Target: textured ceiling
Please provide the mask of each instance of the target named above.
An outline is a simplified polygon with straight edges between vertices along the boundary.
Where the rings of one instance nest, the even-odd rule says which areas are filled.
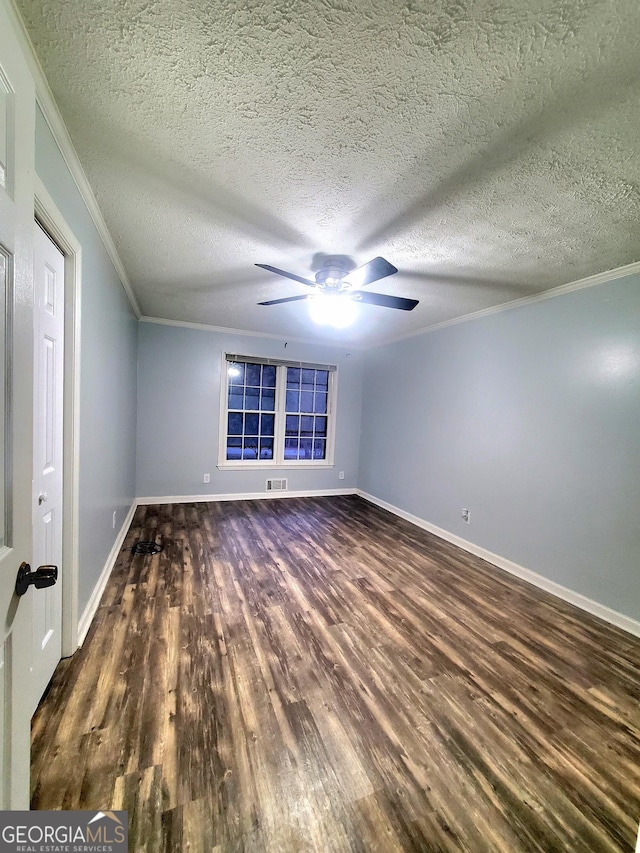
[[[237,3],[214,0],[18,0],[27,28],[145,315],[284,335],[371,344],[640,259],[640,3],[636,0],[314,0],[243,0]],[[412,314],[363,304],[353,329],[333,332],[310,324],[306,302],[258,308],[257,301],[301,294],[306,287],[253,267],[259,261],[311,278],[318,253],[347,254],[358,264],[383,254],[401,273],[368,288],[421,300]]]

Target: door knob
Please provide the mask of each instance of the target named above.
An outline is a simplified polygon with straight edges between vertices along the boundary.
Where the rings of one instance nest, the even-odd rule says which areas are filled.
[[[39,494],[38,499],[38,504],[41,505],[47,500],[47,492],[43,492]]]
[[[32,572],[29,563],[23,562],[19,568],[15,586],[15,591],[18,596],[24,595],[27,591],[30,585],[34,585],[38,589],[50,587],[56,583],[58,576],[58,568],[54,565],[44,565]]]

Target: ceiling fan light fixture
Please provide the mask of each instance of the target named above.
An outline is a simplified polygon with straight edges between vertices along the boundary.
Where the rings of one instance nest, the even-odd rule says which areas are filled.
[[[314,323],[318,325],[327,325],[337,328],[346,328],[355,322],[358,312],[355,302],[348,294],[317,293],[309,297],[309,314]]]
[[[333,256],[326,259],[325,265],[315,273],[315,282],[270,265],[256,264],[256,266],[283,277],[297,281],[310,287],[315,291],[314,295],[305,294],[273,299],[258,303],[263,306],[269,306],[316,299],[316,303],[310,304],[310,313],[313,320],[319,324],[343,328],[353,323],[357,316],[356,302],[382,307],[406,311],[411,311],[419,304],[418,300],[388,294],[365,291],[357,289],[397,273],[398,269],[382,257],[377,257],[352,271],[349,261],[341,256]],[[327,303],[317,298],[321,296],[329,298]]]

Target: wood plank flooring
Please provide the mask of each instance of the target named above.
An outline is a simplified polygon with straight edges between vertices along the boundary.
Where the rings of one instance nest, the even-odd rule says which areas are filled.
[[[341,497],[139,507],[83,649],[60,665],[32,724],[32,808],[129,809],[131,851],[331,852],[336,851],[466,851],[484,853],[633,851],[640,815],[640,641],[508,575],[356,497]],[[165,544],[159,556],[132,556],[130,548],[140,538]]]

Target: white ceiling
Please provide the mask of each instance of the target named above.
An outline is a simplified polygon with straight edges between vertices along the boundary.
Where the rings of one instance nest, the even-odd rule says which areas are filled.
[[[640,260],[640,3],[636,0],[271,0],[50,0],[18,0],[28,31],[145,315],[276,334],[370,344]],[[257,301],[305,293],[305,286],[255,268],[258,261],[313,278],[318,253],[345,254],[358,265],[381,254],[401,271],[368,289],[421,300],[411,314],[363,304],[354,328],[338,332],[311,325],[306,302],[259,308]]]

